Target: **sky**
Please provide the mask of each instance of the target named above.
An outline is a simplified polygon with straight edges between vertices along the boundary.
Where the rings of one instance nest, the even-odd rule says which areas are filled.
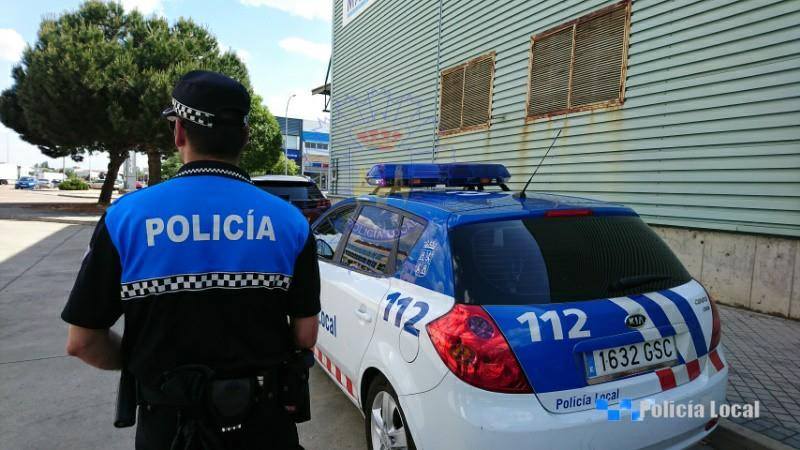
[[[283,117],[288,97],[295,94],[289,105],[289,117],[328,121],[328,114],[323,112],[323,96],[311,96],[310,90],[324,84],[330,52],[331,32],[331,4],[329,0],[120,0],[126,10],[138,9],[141,13],[162,15],[172,22],[181,17],[189,17],[208,28],[217,38],[223,49],[233,49],[247,66],[255,92],[263,98],[266,105],[274,115]],[[11,69],[17,64],[26,45],[34,44],[41,17],[76,9],[82,0],[39,0],[24,2],[3,0],[0,18],[0,91],[12,86]],[[0,162],[10,161],[25,167],[48,160],[51,167],[61,167],[62,161],[55,161],[46,157],[36,148],[19,139],[16,133],[0,124]],[[105,167],[107,159],[100,154],[76,165],[93,168]],[[140,167],[147,157],[141,156],[136,160]],[[67,168],[77,164],[67,159]]]

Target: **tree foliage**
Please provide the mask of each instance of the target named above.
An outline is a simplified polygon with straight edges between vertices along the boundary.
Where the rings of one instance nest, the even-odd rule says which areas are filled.
[[[279,159],[274,163],[266,173],[269,174],[279,174],[298,175],[300,171],[297,163],[293,160],[288,158],[282,153],[280,153]]]
[[[71,177],[59,183],[58,188],[61,190],[88,190],[90,187],[88,183],[82,179],[75,177]]]
[[[281,153],[281,135],[279,126],[276,119],[262,103],[262,99],[256,95],[252,95],[251,110],[249,118],[250,129],[249,142],[243,151],[240,160],[240,166],[250,174],[264,173],[276,163]]]
[[[201,69],[217,71],[232,77],[251,89],[246,67],[232,51],[221,53],[215,37],[206,29],[187,19],[180,19],[171,25],[163,18],[142,16],[137,10],[127,14],[119,3],[91,0],[82,4],[77,10],[41,21],[36,43],[24,52],[21,63],[11,71],[15,84],[0,95],[0,121],[20,134],[21,138],[38,147],[45,155],[56,158],[66,156],[79,160],[84,152],[107,152],[109,157],[108,174],[98,202],[103,203],[110,201],[113,184],[120,166],[131,150],[147,152],[150,171],[150,185],[159,182],[162,156],[174,152],[173,136],[158,113],[170,103],[171,91],[180,76],[191,70]],[[247,162],[256,165],[271,162],[269,149],[274,142],[271,114],[262,107],[252,117],[253,143],[248,147]]]
[[[161,165],[161,175],[162,179],[168,179],[173,177],[178,171],[182,165],[182,163],[179,154],[176,152],[165,158]]]

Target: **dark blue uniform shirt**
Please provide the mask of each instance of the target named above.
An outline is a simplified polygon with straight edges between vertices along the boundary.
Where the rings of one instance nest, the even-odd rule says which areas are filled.
[[[287,317],[309,317],[319,313],[319,276],[314,240],[307,221],[294,206],[252,185],[246,173],[233,165],[202,161],[185,164],[175,177],[163,183],[123,196],[110,207],[98,224],[62,317],[66,322],[86,328],[103,329],[111,327],[123,313],[126,319],[122,347],[126,367],[144,384],[154,385],[163,372],[183,364],[204,364],[224,373],[239,374],[271,363],[292,349],[292,336]]]

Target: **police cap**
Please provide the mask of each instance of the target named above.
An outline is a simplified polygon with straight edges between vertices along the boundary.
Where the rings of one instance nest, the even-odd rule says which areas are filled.
[[[245,87],[236,80],[216,72],[196,70],[186,73],[178,82],[172,92],[172,106],[162,111],[162,116],[170,120],[183,119],[205,127],[212,128],[216,125],[241,126],[247,125],[250,106],[250,96]]]

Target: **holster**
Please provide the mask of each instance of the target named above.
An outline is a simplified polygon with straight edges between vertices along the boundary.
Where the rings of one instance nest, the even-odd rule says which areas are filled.
[[[301,423],[311,420],[310,401],[309,376],[310,369],[314,364],[314,356],[312,350],[299,350],[294,352],[287,362],[284,370],[282,371],[280,381],[280,398],[281,404],[288,408],[289,414],[295,423]]]
[[[223,430],[230,429],[236,429],[244,423],[254,406],[261,401],[261,390],[255,377],[230,379],[212,380],[208,387],[206,408],[214,423]]]

